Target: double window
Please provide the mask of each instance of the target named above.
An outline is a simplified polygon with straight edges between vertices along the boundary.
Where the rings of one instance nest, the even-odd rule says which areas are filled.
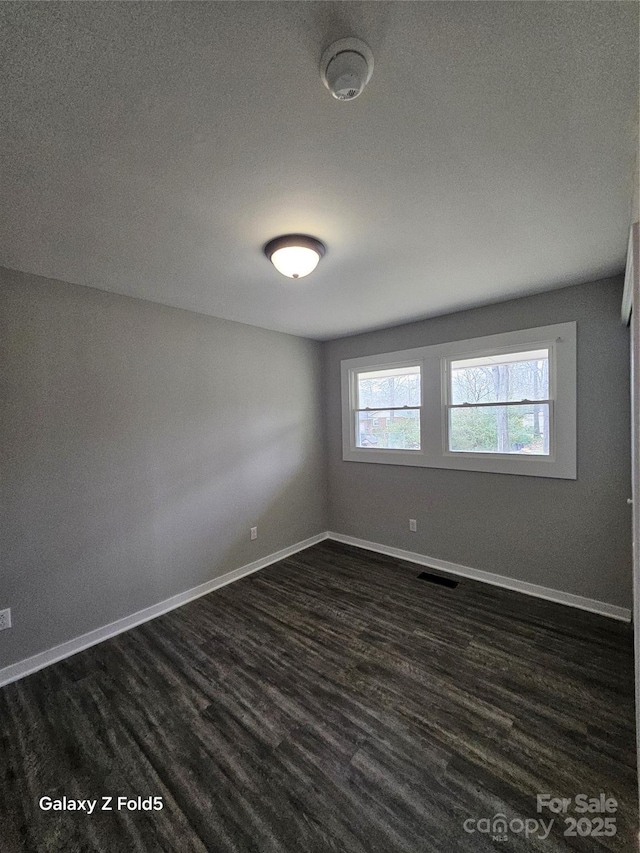
[[[343,458],[347,460],[567,478],[576,477],[576,323],[563,324],[349,360],[342,363],[343,417]]]

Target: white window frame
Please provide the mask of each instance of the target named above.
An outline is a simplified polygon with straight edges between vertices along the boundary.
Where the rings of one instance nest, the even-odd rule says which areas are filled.
[[[403,456],[409,457],[422,455],[424,422],[424,398],[423,365],[421,357],[413,360],[401,359],[395,359],[397,353],[393,353],[393,362],[386,361],[386,356],[382,356],[383,361],[367,361],[367,364],[379,370],[418,366],[420,370],[421,382],[421,403],[419,407],[411,407],[412,409],[419,408],[420,436],[421,449],[367,448],[357,446],[358,419],[357,396],[357,387],[354,379],[358,372],[364,372],[363,368],[352,367],[349,376],[348,388],[349,394],[349,444],[350,450],[360,451],[367,454],[372,450],[375,454],[375,461],[385,461],[389,464],[411,464],[398,461]],[[377,411],[387,411],[382,405]],[[361,461],[373,461],[368,458]],[[352,361],[360,361],[358,358]]]
[[[343,454],[344,461],[414,466],[569,479],[577,478],[576,451],[576,322],[570,322],[470,339],[341,361]],[[550,455],[536,455],[450,451],[447,442],[448,423],[449,367],[452,361],[492,354],[544,349],[549,349],[549,397]],[[417,364],[421,367],[420,450],[364,448],[356,447],[357,393],[355,378],[359,372]]]

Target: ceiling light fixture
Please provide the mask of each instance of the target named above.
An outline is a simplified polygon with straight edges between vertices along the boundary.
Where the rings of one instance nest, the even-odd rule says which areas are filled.
[[[275,238],[268,242],[264,248],[264,253],[279,272],[288,277],[296,279],[306,276],[315,269],[319,261],[325,254],[326,248],[322,242],[311,236],[299,234],[291,234]]]

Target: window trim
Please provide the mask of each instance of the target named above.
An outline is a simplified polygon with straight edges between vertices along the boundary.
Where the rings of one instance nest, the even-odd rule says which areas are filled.
[[[445,456],[452,456],[456,458],[476,458],[480,456],[492,459],[517,458],[514,454],[496,453],[481,453],[469,451],[452,451],[449,447],[449,429],[448,414],[452,405],[449,401],[450,393],[450,367],[452,362],[462,360],[467,356],[463,354],[459,356],[449,356],[441,359],[442,371],[442,413],[443,417],[442,436],[443,440],[442,451]],[[532,458],[548,461],[556,461],[556,432],[555,428],[556,420],[555,403],[557,396],[557,339],[547,342],[540,342],[540,347],[548,351],[549,369],[549,394],[547,400],[531,401],[549,404],[549,427],[550,431],[549,440],[550,454],[522,457],[527,459]],[[513,354],[530,351],[533,343],[524,342],[517,346],[504,346],[474,352],[467,357],[478,358],[492,355],[505,354]],[[515,401],[509,405],[518,405]]]
[[[419,409],[420,437],[420,449],[360,447],[356,444],[358,427],[357,414],[361,410],[357,408],[357,400],[358,388],[352,377],[365,370],[356,366],[349,368],[348,380],[349,396],[349,406],[348,413],[349,421],[347,438],[350,452],[356,451],[365,453],[374,452],[378,462],[381,455],[390,454],[389,464],[403,464],[396,461],[399,454],[409,454],[414,457],[423,452],[423,429],[424,401],[423,366],[422,359],[396,360],[391,363],[367,361],[368,365],[378,370],[390,369],[404,367],[419,367],[421,380],[421,402],[419,407],[410,407]],[[382,408],[378,411],[387,411]]]
[[[464,340],[345,360],[341,361],[343,459],[347,461],[402,465],[568,479],[576,479],[576,322],[569,322]],[[454,361],[502,352],[509,353],[528,350],[534,348],[549,348],[550,452],[548,456],[454,451],[448,450],[448,426],[449,364]],[[361,448],[355,446],[356,434],[354,416],[355,374],[364,370],[397,367],[403,365],[421,365],[420,450]],[[429,400],[438,400],[440,404],[429,406]]]

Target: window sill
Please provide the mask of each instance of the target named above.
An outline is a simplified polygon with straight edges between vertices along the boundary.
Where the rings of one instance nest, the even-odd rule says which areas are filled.
[[[449,453],[432,459],[419,451],[362,449],[355,448],[343,452],[343,461],[455,470],[562,479],[577,479],[576,465],[572,463],[562,465],[551,457],[523,457],[512,454],[495,454]]]

